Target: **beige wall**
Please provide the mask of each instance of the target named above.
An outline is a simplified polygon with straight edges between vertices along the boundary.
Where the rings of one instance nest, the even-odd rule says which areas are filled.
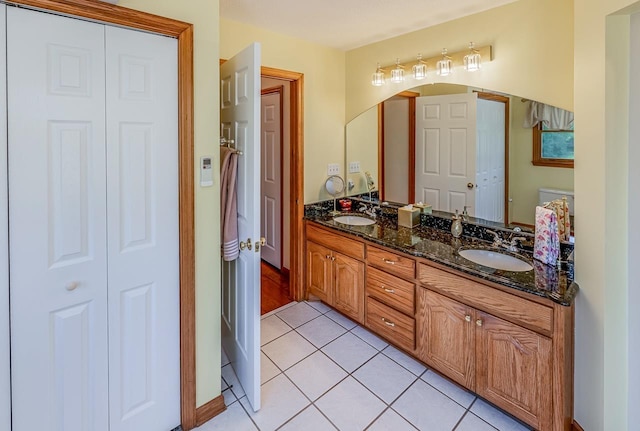
[[[466,49],[471,39],[479,46],[492,44],[495,60],[484,64],[481,71],[472,73],[457,70],[450,76],[437,80],[442,82],[462,84],[525,97],[570,110],[573,106],[573,53],[572,0],[521,0],[501,7],[349,51],[346,60],[346,86],[347,90],[346,117],[348,121],[370,107],[400,91],[416,86],[416,81],[410,78],[402,84],[373,87],[370,83],[377,61],[384,65],[392,64],[397,56],[401,61],[412,61],[419,52],[428,57],[437,55],[444,46],[453,52]],[[428,79],[433,81],[433,69]]]
[[[260,42],[262,46],[262,65],[275,68],[304,73],[304,203],[330,198],[323,186],[327,176],[327,164],[336,163],[344,167],[344,148],[345,52],[328,48],[237,22],[220,20],[220,57],[229,58],[252,42]],[[340,174],[344,178],[343,167]]]
[[[639,408],[628,404],[628,384],[637,386],[638,382],[629,382],[629,366],[627,344],[631,335],[628,330],[629,308],[636,309],[629,302],[628,257],[627,230],[630,226],[627,214],[629,197],[628,170],[629,140],[628,136],[629,60],[629,12],[638,9],[638,4],[628,0],[575,0],[575,75],[576,161],[575,176],[576,208],[576,236],[579,240],[576,249],[576,278],[581,288],[576,307],[575,418],[587,430],[617,430],[636,429],[638,424],[627,422],[629,411]],[[631,7],[617,16],[610,16],[622,8]]]
[[[535,166],[531,163],[533,150],[532,129],[522,127],[527,103],[522,102],[520,97],[510,97],[510,110],[509,179],[509,196],[512,200],[509,207],[509,221],[533,225],[535,221],[535,207],[538,203],[538,188],[549,188],[574,191],[574,174],[573,169],[565,168]]]
[[[196,366],[197,406],[202,405],[220,394],[220,284],[219,280],[220,268],[219,245],[219,189],[215,187],[201,188],[196,181],[195,194],[196,283]],[[219,134],[219,118],[218,103],[219,95],[218,78],[219,74],[218,55],[219,36],[218,32],[219,6],[218,0],[192,0],[188,2],[178,2],[171,0],[121,0],[118,5],[180,20],[194,24],[194,83],[195,161],[205,155],[213,156],[216,161],[219,151],[216,144]],[[214,184],[219,184],[219,171],[214,169]],[[194,182],[200,173],[196,169]]]

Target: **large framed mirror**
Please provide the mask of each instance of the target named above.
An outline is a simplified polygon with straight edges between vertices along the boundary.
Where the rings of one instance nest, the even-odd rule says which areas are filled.
[[[436,83],[414,88],[400,93],[369,109],[346,125],[346,167],[348,188],[347,193],[352,196],[367,192],[365,172],[370,172],[374,179],[381,200],[403,204],[421,201],[432,205],[435,210],[450,212],[466,210],[470,216],[511,227],[516,226],[532,227],[535,219],[535,206],[545,201],[566,196],[573,211],[573,169],[566,163],[550,163],[546,166],[533,165],[534,137],[540,138],[539,126],[531,127],[532,108],[540,104],[519,97],[460,85]],[[573,158],[573,133],[564,133],[560,157]],[[558,109],[544,105],[545,109]]]

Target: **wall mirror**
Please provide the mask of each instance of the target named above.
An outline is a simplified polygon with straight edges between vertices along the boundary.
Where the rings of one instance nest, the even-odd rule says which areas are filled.
[[[517,225],[533,228],[535,217],[535,207],[542,200],[548,201],[566,194],[573,211],[573,168],[553,166],[537,166],[533,165],[534,128],[523,126],[530,101],[514,95],[507,95],[461,85],[436,83],[424,85],[398,94],[369,109],[348,123],[346,127],[346,175],[348,186],[347,194],[351,196],[367,192],[366,171],[371,172],[382,200],[404,204],[422,201],[433,205],[434,210],[446,212],[463,211],[466,205],[469,216],[511,227]]]

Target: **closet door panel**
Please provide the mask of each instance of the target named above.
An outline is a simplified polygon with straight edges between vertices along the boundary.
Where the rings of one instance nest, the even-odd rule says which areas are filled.
[[[7,11],[8,150],[11,320],[13,431],[49,430],[80,431],[107,431],[108,421],[105,406],[108,402],[107,292],[105,164],[104,25],[11,7]]]
[[[106,37],[107,71],[107,202],[109,242],[108,247],[110,371],[110,416],[111,430],[170,430],[180,423],[179,306],[179,264],[178,219],[177,40],[119,28],[107,27]]]

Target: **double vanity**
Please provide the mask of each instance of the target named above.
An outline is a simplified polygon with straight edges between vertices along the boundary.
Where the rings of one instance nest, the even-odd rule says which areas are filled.
[[[573,281],[573,263],[565,261],[555,268],[532,260],[526,245],[516,253],[491,248],[493,235],[480,225],[464,223],[463,237],[455,238],[448,231],[448,219],[424,214],[420,225],[411,229],[398,226],[393,209],[377,210],[381,214],[374,219],[351,213],[331,216],[327,205],[307,205],[305,212],[306,260],[305,286],[310,299],[316,297],[442,374],[538,430],[571,430],[573,402],[573,345],[574,301],[578,288]],[[506,229],[495,229],[506,241],[514,234]],[[571,250],[565,247],[562,259],[566,260]]]

